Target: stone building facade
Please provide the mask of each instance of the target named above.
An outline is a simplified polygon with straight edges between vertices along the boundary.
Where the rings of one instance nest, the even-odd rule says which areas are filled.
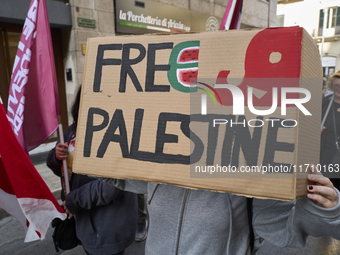
[[[156,4],[162,4],[160,9],[166,12],[168,8],[176,7],[179,12],[186,10],[196,13],[196,17],[202,16],[207,17],[212,16],[221,21],[229,0],[137,0],[62,0],[56,1],[50,0],[46,0],[50,19],[51,28],[53,28],[59,36],[60,40],[56,40],[52,37],[54,45],[59,51],[55,51],[56,59],[62,59],[57,66],[61,105],[65,108],[64,111],[69,113],[77,89],[82,80],[87,38],[105,36],[113,36],[123,34],[117,32],[115,19],[117,19],[115,9],[119,1],[126,3],[131,2],[131,4],[142,5],[147,2],[159,2]],[[270,27],[276,25],[276,12],[277,0],[244,0],[242,9],[241,28]],[[4,6],[0,12],[0,26],[3,30],[4,35],[11,30],[12,22],[22,27],[29,6],[30,0],[20,0],[14,1],[4,0],[0,0],[0,6]],[[9,83],[0,86],[4,86],[0,92],[6,95],[6,85],[8,90]],[[65,127],[69,124],[70,120],[64,118],[63,123]],[[16,14],[16,20],[11,19],[11,12]],[[19,15],[17,12],[19,3],[22,10]],[[10,46],[0,44],[0,47],[6,48]],[[10,64],[7,64],[7,70],[11,70]],[[13,40],[12,44],[15,45],[15,38],[10,38]],[[0,71],[5,67],[0,65]]]
[[[277,9],[278,26],[296,26],[298,25],[304,28],[313,38],[318,45],[321,57],[324,77],[327,77],[340,69],[340,0],[327,0],[323,1],[315,0],[280,0]],[[298,15],[302,13],[304,15]]]

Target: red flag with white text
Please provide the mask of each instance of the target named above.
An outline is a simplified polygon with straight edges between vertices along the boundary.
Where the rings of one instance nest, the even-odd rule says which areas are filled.
[[[13,130],[18,140],[26,152],[31,150],[38,146],[52,134],[58,128],[58,121],[57,116],[60,115],[60,111],[58,91],[50,29],[46,5],[46,0],[32,0],[28,12],[24,25],[13,67],[8,100],[7,114]]]
[[[5,110],[2,103],[0,103],[0,156],[0,207],[15,217],[26,229],[26,235],[25,242],[33,241],[39,239],[44,239],[50,223],[55,217],[65,219],[66,215],[49,189],[31,162],[27,154],[17,140],[6,116]]]

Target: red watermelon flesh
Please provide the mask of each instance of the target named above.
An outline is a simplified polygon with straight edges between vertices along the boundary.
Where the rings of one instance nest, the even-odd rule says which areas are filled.
[[[177,73],[178,81],[185,86],[196,86],[197,75],[198,73],[198,68],[190,68],[188,69],[177,69]]]
[[[191,47],[183,49],[179,54],[179,58],[178,56],[177,62],[180,63],[196,62],[198,61],[199,51],[199,47]]]

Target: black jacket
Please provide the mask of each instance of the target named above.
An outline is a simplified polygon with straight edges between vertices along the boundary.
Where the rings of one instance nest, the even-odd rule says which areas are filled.
[[[70,187],[71,191],[66,198],[66,206],[71,213],[75,215],[76,221],[76,230],[78,238],[80,239],[86,251],[92,254],[115,254],[125,249],[134,241],[137,222],[137,199],[136,194],[119,190],[110,184],[102,182],[96,179],[93,179],[87,176],[73,173],[70,182]],[[48,155],[47,164],[57,176],[61,176],[61,168],[62,162],[55,158],[55,149],[52,149]],[[64,132],[64,137],[65,141],[69,142],[73,136],[72,125]]]
[[[340,108],[340,104],[333,102],[324,124],[327,128],[321,133],[320,154],[320,163],[323,168],[325,167],[328,168],[329,164],[332,164],[333,159],[337,151],[336,144],[336,134],[339,138],[340,134],[340,112],[337,110]],[[325,172],[324,175],[330,178],[336,188],[340,189],[340,173],[336,172]],[[322,104],[322,118],[323,120],[329,105],[332,95],[328,95],[330,96],[323,97]],[[334,118],[335,120],[335,127],[334,124]]]
[[[320,164],[322,165],[326,164],[330,164],[336,152],[335,137],[340,135],[340,112],[336,109],[340,108],[340,104],[333,102],[324,124],[327,128],[321,134],[320,157]],[[323,97],[322,104],[322,118],[323,120],[325,115],[331,99],[332,95]],[[336,127],[337,132],[335,133],[335,127]],[[335,118],[335,126],[334,128],[334,120]]]

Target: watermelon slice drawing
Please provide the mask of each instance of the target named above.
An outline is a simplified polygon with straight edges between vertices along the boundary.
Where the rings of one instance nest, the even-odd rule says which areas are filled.
[[[168,72],[168,79],[172,87],[177,90],[183,92],[187,93],[197,91],[197,87],[196,83],[198,75],[199,42],[200,41],[187,41],[178,44],[172,49],[169,60],[170,69]]]
[[[190,48],[186,48],[181,51],[180,52],[177,61],[179,63],[189,63],[198,62],[199,51],[199,47],[188,47]]]
[[[196,84],[197,78],[198,68],[192,68],[190,69],[177,69],[177,75],[179,84],[180,83],[184,86],[196,86],[197,82]]]

